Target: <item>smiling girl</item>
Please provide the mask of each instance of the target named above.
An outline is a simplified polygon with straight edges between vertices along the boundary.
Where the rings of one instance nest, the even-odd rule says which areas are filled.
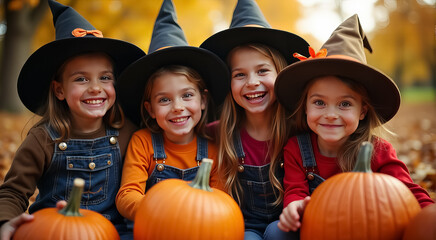
[[[398,179],[406,185],[415,196],[422,208],[434,202],[422,187],[413,182],[405,164],[397,158],[395,150],[391,144],[384,139],[390,132],[382,125],[395,116],[400,106],[400,93],[394,81],[378,70],[366,64],[364,48],[371,50],[369,43],[362,29],[357,15],[353,15],[339,26],[324,45],[322,50],[316,54],[312,51],[311,58],[302,57],[296,54],[302,61],[294,64],[283,70],[277,78],[275,91],[279,100],[293,115],[297,136],[290,138],[284,149],[284,162],[285,172],[284,183],[285,191],[283,212],[280,216],[279,228],[285,231],[295,232],[300,228],[305,208],[310,201],[310,196],[319,184],[336,174],[353,170],[361,144],[365,141],[371,142],[375,148],[371,161],[371,168],[373,172],[388,174]]]
[[[289,130],[284,108],[278,103],[274,91],[274,87],[277,75],[284,67],[296,61],[291,55],[295,51],[303,52],[307,51],[308,44],[304,39],[292,33],[271,28],[254,0],[239,0],[235,8],[230,28],[217,33],[208,38],[200,47],[210,50],[226,61],[231,73],[231,89],[224,102],[219,121],[209,125],[210,131],[215,133],[219,140],[218,158],[219,162],[219,171],[223,173],[226,191],[239,203],[245,220],[245,239],[288,239],[292,233],[286,233],[277,228],[277,224],[282,207],[283,199],[283,189],[282,184],[283,174],[282,161],[283,163],[282,149],[288,138]]]
[[[122,97],[127,116],[141,124],[143,128],[133,134],[127,151],[123,170],[121,186],[116,199],[117,207],[122,215],[133,221],[138,207],[148,189],[164,179],[175,178],[189,181],[194,179],[203,158],[216,159],[217,149],[205,132],[209,102],[209,88],[215,104],[219,104],[224,99],[223,90],[229,87],[227,82],[219,82],[228,78],[228,71],[224,63],[217,57],[208,51],[195,47],[188,46],[183,33],[176,21],[174,5],[171,0],[164,0],[156,20],[149,49],[152,53],[132,64],[121,76],[122,82],[117,90]],[[210,183],[212,187],[222,188],[214,163],[211,175]]]
[[[85,179],[84,193],[79,207],[99,212],[114,224],[122,239],[131,238],[133,234],[128,230],[123,217],[118,212],[115,205],[115,198],[120,182],[124,155],[130,137],[136,128],[131,122],[125,121],[123,113],[116,99],[115,86],[117,79],[117,72],[144,55],[143,51],[132,44],[118,40],[106,38],[72,8],[53,1],[49,1],[56,30],[56,40],[45,45],[33,53],[22,67],[18,81],[18,93],[22,102],[30,111],[42,116],[41,120],[33,126],[17,151],[12,164],[0,189],[0,221],[3,225],[1,229],[1,239],[9,239],[17,227],[25,221],[30,221],[33,217],[23,213],[28,210],[29,214],[44,208],[55,207],[58,203],[68,199],[75,178]],[[29,200],[36,188],[40,191],[34,203],[28,208]]]

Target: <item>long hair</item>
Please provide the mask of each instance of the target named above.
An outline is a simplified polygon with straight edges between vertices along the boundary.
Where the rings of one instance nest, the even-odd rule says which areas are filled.
[[[364,119],[360,120],[357,128],[354,133],[351,134],[346,141],[340,148],[337,157],[338,165],[343,172],[352,171],[354,167],[360,147],[362,142],[366,141],[373,142],[375,149],[379,138],[386,138],[395,134],[385,127],[380,117],[377,113],[372,105],[365,87],[362,84],[347,78],[336,76],[352,90],[360,95],[362,99],[362,106],[367,106],[367,112]],[[294,112],[291,117],[294,121],[293,131],[297,134],[311,131],[307,122],[307,117],[305,112],[306,108],[307,95],[310,88],[316,81],[316,79],[312,79],[306,86]]]
[[[42,117],[34,126],[34,127],[42,125],[47,123],[53,127],[57,131],[59,135],[58,141],[62,141],[66,139],[70,138],[72,125],[71,114],[69,107],[65,99],[61,101],[56,97],[55,92],[53,81],[61,83],[63,81],[62,74],[66,66],[70,61],[76,57],[91,54],[101,54],[107,57],[114,67],[113,61],[107,54],[98,52],[94,52],[90,53],[87,53],[74,56],[65,61],[57,71],[50,85],[47,98],[45,104],[41,107],[39,112],[43,112]],[[124,123],[124,114],[117,100],[116,100],[113,106],[109,108],[103,118],[103,122],[108,126],[118,129],[122,127]],[[114,69],[114,76],[115,74],[115,67]]]
[[[206,126],[207,122],[209,95],[205,83],[198,72],[191,68],[186,66],[178,65],[169,65],[160,68],[151,75],[148,80],[144,90],[144,94],[142,99],[142,103],[146,101],[150,101],[153,86],[157,78],[165,74],[169,73],[176,74],[184,76],[187,80],[195,85],[198,89],[201,95],[202,101],[206,100],[205,105],[205,109],[201,111],[203,112],[199,122],[197,124],[194,129],[196,135],[209,139],[211,138],[206,134]],[[145,108],[144,104],[142,104],[140,112],[141,113],[142,123],[140,123],[151,131],[155,133],[162,132],[162,130],[155,119],[150,116]]]
[[[225,180],[224,184],[227,192],[241,205],[243,198],[243,194],[241,185],[237,178],[238,174],[239,158],[237,157],[233,139],[236,133],[238,134],[245,116],[245,112],[243,108],[237,104],[233,98],[230,92],[224,101],[220,118],[218,140],[219,144],[218,157],[218,168]],[[288,129],[285,114],[285,109],[276,101],[272,104],[271,109],[274,114],[271,117],[271,137],[268,143],[268,155],[270,159],[269,179],[273,186],[274,192],[277,198],[273,205],[280,205],[283,199],[283,188],[281,183],[276,176],[276,171],[281,167],[282,159],[282,149],[288,137]],[[235,50],[242,48],[248,48],[257,51],[272,60],[278,73],[287,65],[286,61],[282,55],[276,50],[261,44],[247,44],[233,49],[229,55],[230,57]]]

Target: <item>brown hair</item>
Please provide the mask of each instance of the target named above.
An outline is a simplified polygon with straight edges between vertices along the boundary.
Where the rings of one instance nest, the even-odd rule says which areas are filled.
[[[198,72],[193,69],[189,67],[178,65],[169,65],[160,68],[152,74],[149,78],[144,90],[143,98],[141,102],[150,101],[152,89],[155,82],[157,78],[167,73],[171,73],[180,75],[185,76],[187,80],[195,85],[199,90],[202,95],[202,101],[206,98],[205,108],[202,112],[201,118],[197,125],[195,126],[194,131],[197,135],[210,139],[210,138],[206,133],[206,128],[208,112],[208,105],[209,95],[207,91],[206,86],[203,80]],[[142,127],[146,127],[152,132],[161,132],[162,130],[155,119],[152,118],[148,113],[143,104],[142,103],[140,112],[142,121],[141,123]]]
[[[239,133],[242,121],[245,117],[244,109],[237,104],[233,98],[230,92],[224,101],[220,119],[218,139],[219,143],[218,158],[218,167],[225,180],[225,190],[241,205],[243,195],[242,188],[237,178],[239,162],[233,142],[234,135]],[[287,125],[284,109],[276,100],[271,107],[274,114],[271,117],[271,138],[268,142],[268,151],[271,158],[269,173],[269,178],[278,199],[273,204],[280,205],[283,199],[283,187],[279,180],[275,175],[277,170],[282,162],[282,149],[288,137]],[[260,44],[248,44],[234,48],[229,54],[229,58],[237,49],[244,48],[248,48],[257,51],[272,60],[278,73],[287,65],[286,61],[282,55],[276,50],[267,46]]]

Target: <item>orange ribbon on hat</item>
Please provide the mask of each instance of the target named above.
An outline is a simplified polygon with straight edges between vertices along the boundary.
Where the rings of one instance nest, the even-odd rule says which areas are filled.
[[[298,53],[294,53],[293,56],[293,57],[297,58],[301,61],[307,60],[311,58],[319,58],[326,57],[327,55],[327,49],[324,48],[322,49],[317,53],[315,51],[312,47],[309,46],[309,52],[310,56],[309,58],[302,55]]]
[[[91,34],[95,36],[96,37],[103,38],[103,35],[101,31],[97,30],[86,30],[81,28],[77,28],[72,31],[72,35],[76,37],[83,37],[89,34]]]

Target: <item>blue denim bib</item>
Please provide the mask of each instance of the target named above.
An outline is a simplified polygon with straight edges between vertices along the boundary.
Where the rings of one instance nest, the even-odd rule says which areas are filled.
[[[74,178],[82,178],[85,182],[84,191],[82,195],[80,206],[83,209],[89,209],[100,213],[112,222],[119,231],[125,228],[124,218],[118,213],[115,203],[115,198],[119,188],[123,163],[117,138],[119,133],[117,129],[106,128],[106,136],[94,139],[70,139],[64,142],[55,143],[53,158],[49,167],[37,184],[39,192],[35,202],[29,207],[29,213],[32,213],[43,208],[54,207],[59,200],[68,200],[73,184]],[[54,142],[60,135],[49,125],[44,125],[47,131]]]
[[[194,179],[198,170],[201,160],[208,157],[208,144],[206,139],[197,135],[197,156],[196,154],[197,167],[186,169],[180,169],[169,165],[165,165],[165,161],[167,157],[165,153],[163,135],[159,133],[152,133],[152,143],[154,152],[153,157],[157,164],[156,164],[154,169],[146,183],[146,191],[154,185],[162,180],[174,178],[183,180],[190,181]],[[160,159],[161,163],[157,163]]]
[[[263,234],[268,225],[273,221],[278,220],[283,208],[282,204],[274,206],[273,203],[277,198],[274,193],[272,184],[269,179],[269,172],[270,164],[262,166],[243,165],[243,171],[238,173],[238,178],[242,186],[243,192],[243,203],[241,206],[241,210],[243,214],[245,223],[245,229],[252,229]],[[239,133],[235,134],[234,142],[236,153],[239,159],[244,159],[245,155]],[[283,168],[276,169],[276,176],[282,184],[284,173]]]

